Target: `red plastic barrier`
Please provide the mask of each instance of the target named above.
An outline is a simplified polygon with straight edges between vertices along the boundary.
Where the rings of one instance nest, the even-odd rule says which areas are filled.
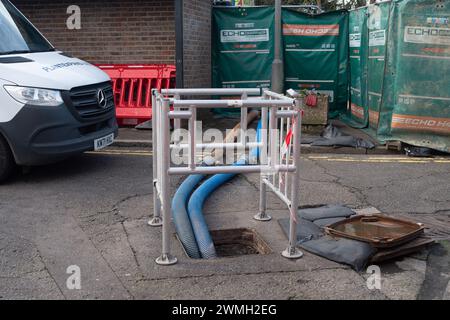
[[[112,78],[114,96],[116,107],[116,114],[119,125],[126,126],[135,126],[152,118],[151,89],[162,89],[175,88],[176,68],[172,65],[98,65],[98,67],[108,74]]]

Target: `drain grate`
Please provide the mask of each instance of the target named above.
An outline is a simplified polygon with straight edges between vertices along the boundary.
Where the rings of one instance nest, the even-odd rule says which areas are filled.
[[[255,230],[244,228],[239,229],[219,230],[211,231],[211,233],[218,257],[233,257],[245,255],[261,255],[270,254],[272,251],[265,241],[262,238]]]

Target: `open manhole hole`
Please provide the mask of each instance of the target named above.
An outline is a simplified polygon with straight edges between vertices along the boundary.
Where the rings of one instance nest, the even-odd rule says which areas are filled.
[[[246,255],[264,255],[272,252],[270,248],[258,233],[251,229],[244,228],[240,229],[218,230],[210,231],[216,250],[218,257],[232,257]]]

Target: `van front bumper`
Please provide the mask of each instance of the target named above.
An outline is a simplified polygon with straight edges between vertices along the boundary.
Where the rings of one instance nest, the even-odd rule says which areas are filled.
[[[57,107],[47,107],[26,105],[22,109],[10,122],[0,123],[0,130],[6,138],[12,150],[17,164],[27,166],[49,164],[86,151],[90,151],[94,150],[94,140],[113,134],[116,138],[118,134],[118,128],[114,108],[101,116],[94,119],[84,120],[77,119],[65,104]]]

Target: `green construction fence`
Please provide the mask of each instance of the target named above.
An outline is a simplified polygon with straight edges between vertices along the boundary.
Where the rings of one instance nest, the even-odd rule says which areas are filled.
[[[330,12],[313,16],[290,9],[283,9],[282,13],[283,27],[283,42],[285,66],[285,89],[312,89],[330,96],[330,116],[334,117],[345,111],[348,98],[348,39],[347,35],[348,23],[348,13],[344,11]],[[270,88],[272,63],[274,56],[274,7],[244,7],[240,8],[222,7],[215,7],[213,11],[213,21],[212,82],[214,87],[226,88],[239,87],[253,87]]]
[[[366,129],[369,134],[381,141],[401,141],[412,145],[450,152],[450,5],[448,1],[418,0],[396,0],[377,4],[351,11],[349,16],[350,66],[350,111],[342,118],[351,125]]]
[[[450,152],[450,1],[432,0],[393,0],[350,11],[340,11],[311,15],[283,8],[283,42],[285,67],[285,89],[313,89],[330,95],[330,117],[338,116],[352,126],[363,129],[380,141],[400,141],[414,145]],[[218,87],[270,87],[271,69],[274,46],[274,7],[250,7],[246,8],[213,8],[213,86]]]

